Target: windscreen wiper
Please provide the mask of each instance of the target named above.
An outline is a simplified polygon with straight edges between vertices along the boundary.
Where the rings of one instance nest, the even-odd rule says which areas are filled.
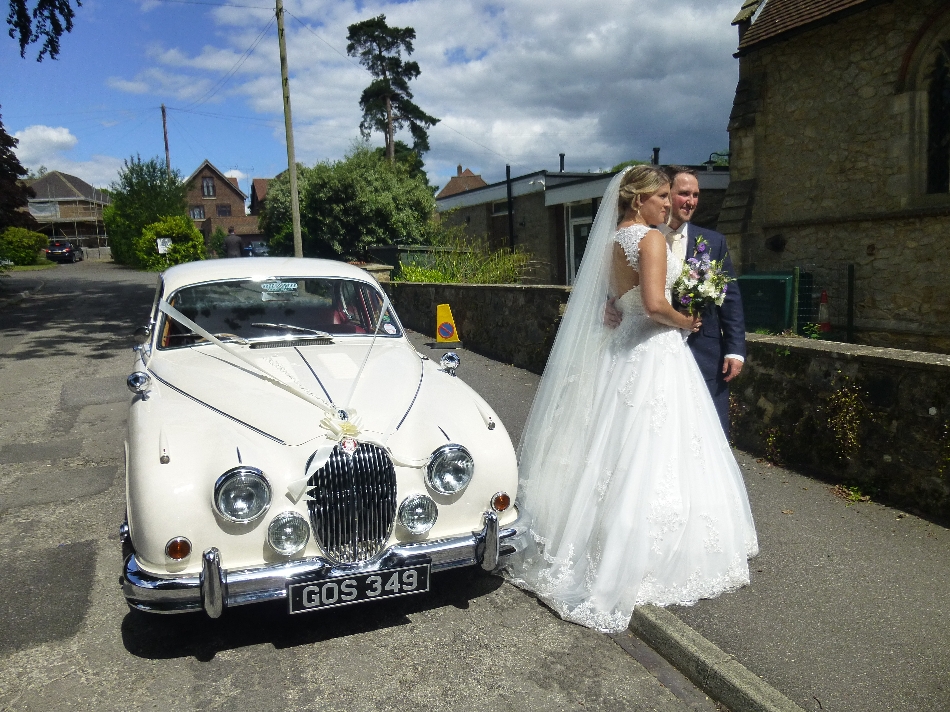
[[[288,324],[264,322],[251,323],[252,327],[265,329],[284,330],[305,333],[325,338],[332,338],[331,334],[327,332]]]

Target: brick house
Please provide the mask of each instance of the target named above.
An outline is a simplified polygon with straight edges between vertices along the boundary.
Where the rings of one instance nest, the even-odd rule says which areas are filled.
[[[942,248],[950,231],[950,4],[943,0],[768,0],[747,0],[734,22],[739,28],[739,80],[729,125],[732,181],[719,224],[743,270],[773,271],[811,264],[818,273],[853,265],[855,339],[860,342],[950,352],[950,302],[942,298],[947,286]],[[844,298],[840,290],[830,294],[832,322],[839,327],[844,311],[833,307]]]
[[[52,238],[62,238],[67,239],[82,247],[103,247],[109,245],[103,220],[103,208],[112,201],[108,194],[93,187],[80,178],[58,171],[51,171],[38,178],[26,182],[35,191],[36,197],[29,199],[28,210],[39,225],[38,230]]]
[[[528,281],[536,283],[569,285],[573,283],[599,203],[614,173],[578,173],[542,170],[511,179],[514,238],[514,246],[522,248],[532,255],[533,261]],[[509,245],[509,224],[506,180],[496,183],[444,195],[451,182],[436,198],[437,210],[447,225],[462,225],[468,235],[474,238],[484,238],[495,248]],[[697,170],[702,196],[695,220],[697,225],[715,226],[729,179],[728,169],[707,170],[706,166],[698,166]]]
[[[221,227],[226,233],[229,227],[234,227],[237,234],[241,236],[243,246],[264,239],[258,227],[258,218],[253,215],[246,215],[245,206],[246,195],[240,190],[237,178],[226,176],[206,159],[194,173],[185,180],[188,190],[186,199],[188,214],[207,241],[216,228]]]
[[[457,175],[452,177],[436,196],[437,199],[446,197],[470,190],[486,186],[487,184],[480,176],[475,174],[469,169],[463,169],[461,165],[457,166]]]

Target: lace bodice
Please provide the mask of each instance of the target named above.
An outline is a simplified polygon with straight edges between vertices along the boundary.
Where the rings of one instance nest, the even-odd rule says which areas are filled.
[[[653,228],[649,226],[636,224],[635,225],[619,228],[616,233],[614,239],[623,249],[627,257],[628,264],[635,270],[640,271],[640,240]],[[667,245],[667,269],[665,289],[666,298],[671,301],[671,288],[681,273],[682,263],[674,257],[669,247]],[[635,287],[622,295],[618,303],[632,308],[642,304],[639,287]]]

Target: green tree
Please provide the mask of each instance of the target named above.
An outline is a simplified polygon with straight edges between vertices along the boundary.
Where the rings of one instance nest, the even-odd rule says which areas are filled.
[[[29,198],[35,197],[35,191],[20,180],[29,174],[19,161],[14,151],[19,141],[8,134],[0,119],[0,232],[11,226],[18,227],[35,228],[36,224],[31,215],[23,209],[27,207]]]
[[[36,61],[42,61],[45,55],[52,59],[56,59],[60,50],[60,38],[63,33],[72,32],[74,13],[72,2],[80,8],[83,0],[34,0],[31,9],[29,0],[9,0],[9,11],[6,22],[10,27],[8,35],[19,42],[21,57],[25,57],[26,48],[31,44],[43,41]]]
[[[396,140],[394,146],[394,156],[395,162],[401,163],[407,168],[409,176],[424,181],[434,195],[437,190],[437,186],[433,186],[428,183],[428,177],[426,172],[424,163],[420,155],[407,144],[401,140]],[[386,149],[382,147],[374,149],[380,157],[386,157]]]
[[[225,241],[227,234],[221,226],[216,226],[210,237],[207,252],[209,257],[226,257]]]
[[[644,161],[634,160],[627,160],[629,161],[622,162],[612,167],[609,172],[616,172],[622,170],[623,168],[630,167],[638,165],[645,165],[648,163]]]
[[[399,162],[391,163],[363,143],[354,147],[342,161],[322,162],[311,168],[300,166],[298,171],[304,256],[353,260],[368,257],[367,247],[375,245],[429,243],[438,229],[431,221],[435,201],[424,179],[410,177],[407,166]],[[269,237],[271,255],[291,255],[293,251],[289,189],[289,178],[282,176],[269,184],[266,205],[260,219],[261,229]]]
[[[359,103],[364,115],[359,128],[366,139],[373,130],[384,134],[386,155],[392,163],[395,159],[395,132],[407,126],[413,138],[413,150],[420,155],[429,150],[427,129],[436,124],[440,120],[427,114],[412,101],[413,96],[408,83],[420,75],[419,65],[414,61],[402,61],[402,51],[411,56],[416,35],[413,28],[388,27],[384,14],[349,26],[347,52],[351,56],[358,57],[361,64],[376,78],[362,93]]]
[[[186,186],[177,170],[168,175],[163,161],[156,157],[144,161],[137,155],[124,161],[124,166],[120,169],[118,180],[111,185],[112,203],[104,209],[103,217],[109,235],[113,259],[118,263],[139,267],[144,267],[137,260],[135,244],[145,227],[165,217],[185,215],[186,209]]]
[[[205,246],[203,237],[190,218],[184,215],[176,215],[163,218],[145,227],[135,241],[134,247],[138,266],[151,271],[160,271],[174,265],[205,259]],[[158,251],[158,240],[169,240],[164,255]]]

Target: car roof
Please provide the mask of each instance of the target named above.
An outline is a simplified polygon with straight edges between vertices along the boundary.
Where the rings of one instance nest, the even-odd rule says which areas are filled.
[[[341,261],[307,258],[277,257],[254,257],[250,258],[225,258],[192,262],[171,267],[162,274],[165,287],[165,294],[169,294],[185,286],[205,282],[232,279],[248,279],[261,280],[271,277],[329,277],[355,279],[376,284],[376,280],[367,271]]]

